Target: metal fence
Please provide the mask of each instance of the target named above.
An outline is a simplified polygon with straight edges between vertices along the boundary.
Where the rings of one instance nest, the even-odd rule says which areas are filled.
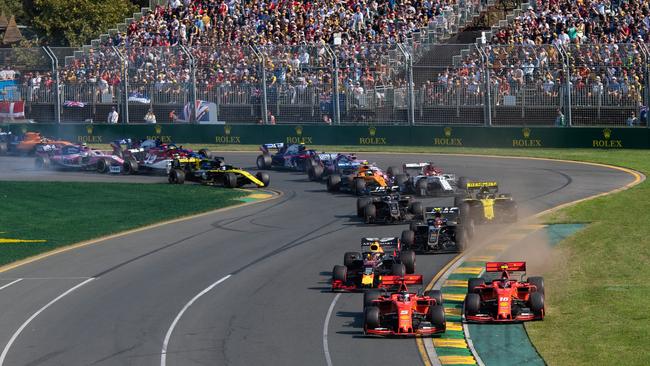
[[[446,125],[453,124],[511,126],[523,125],[548,126],[646,126],[650,91],[648,46],[636,43],[568,46],[526,45],[431,44],[429,34],[423,32],[401,44],[321,45],[240,47],[215,46],[211,47],[119,48],[108,46],[69,48],[0,49],[0,102],[23,101],[25,118],[38,122],[106,122],[113,109],[119,113],[119,123],[145,123],[146,112],[153,111],[158,123],[195,122],[204,116],[203,103],[214,105],[212,120],[229,123],[288,124]]]

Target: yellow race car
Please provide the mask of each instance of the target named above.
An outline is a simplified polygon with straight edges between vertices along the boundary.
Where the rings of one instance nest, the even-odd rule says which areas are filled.
[[[493,181],[481,182],[473,182],[460,179],[463,185],[459,187],[460,194],[454,197],[454,206],[459,207],[461,216],[478,224],[485,223],[511,223],[517,221],[517,205],[510,194],[498,193],[498,183]]]
[[[264,172],[259,172],[254,175],[245,170],[230,165],[224,164],[223,158],[217,157],[211,159],[203,156],[192,156],[172,160],[171,168],[168,177],[169,184],[183,184],[186,180],[198,182],[207,185],[217,185],[229,188],[237,188],[245,185],[252,184],[258,187],[268,187],[270,182],[270,178],[268,174]]]

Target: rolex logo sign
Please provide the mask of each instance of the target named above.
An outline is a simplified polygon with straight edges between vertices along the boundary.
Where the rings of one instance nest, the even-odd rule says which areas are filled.
[[[608,128],[604,128],[602,132],[603,139],[596,139],[592,140],[592,147],[597,148],[622,148],[622,140],[612,139],[613,131]]]
[[[153,136],[146,136],[147,139],[154,140],[159,140],[163,143],[171,143],[172,141],[172,136],[170,135],[161,135],[162,133],[162,126],[160,125],[155,125],[154,127],[155,135]]]
[[[23,125],[22,127],[21,125],[21,130],[22,134],[24,134],[28,131],[27,127]]]
[[[529,128],[525,128],[522,130],[523,136],[526,140],[527,139],[530,137],[531,130]]]
[[[453,129],[450,127],[444,127],[443,132],[444,136],[440,137],[438,136],[434,137],[433,141],[433,145],[440,146],[463,146],[462,138],[452,137],[453,133]]]
[[[86,129],[88,135],[92,135],[93,131],[93,125],[88,125],[87,124]]]
[[[227,136],[229,136],[231,132],[232,126],[228,125],[224,125],[224,134]]]
[[[295,136],[287,136],[285,140],[286,144],[312,144],[313,140],[311,136],[303,136],[304,130],[303,126],[299,125],[298,125],[294,127]]]
[[[372,126],[368,128],[368,137],[360,137],[359,140],[359,144],[362,145],[386,145],[387,143],[387,139],[388,138],[384,137],[377,136],[377,128],[373,126]]]
[[[444,134],[446,138],[447,138],[451,137],[452,133],[452,128],[450,127],[445,127],[444,130]]]
[[[155,127],[154,127],[156,135],[160,135],[162,131],[162,126],[160,125],[155,125]]]
[[[303,131],[303,127],[299,125],[295,127],[295,132],[297,136],[302,136]]]
[[[85,130],[87,134],[88,135],[78,135],[77,137],[77,141],[81,143],[102,143],[102,136],[93,136],[94,128],[94,126],[89,124],[85,126]]]
[[[531,129],[526,127],[522,129],[522,133],[523,139],[512,139],[512,147],[542,147],[543,145],[541,139],[537,139],[531,138],[532,133]]]
[[[224,125],[223,128],[223,135],[219,135],[215,136],[215,142],[219,144],[240,144],[241,140],[240,136],[233,136],[232,133],[232,126],[230,125]]]

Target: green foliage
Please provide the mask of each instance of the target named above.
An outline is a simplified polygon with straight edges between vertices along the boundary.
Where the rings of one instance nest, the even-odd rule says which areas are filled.
[[[12,15],[16,17],[17,24],[25,24],[29,21],[26,13],[24,9],[22,0],[2,0],[0,3],[0,14],[4,13],[8,21]]]
[[[112,0],[108,1],[96,0],[34,0],[33,16],[33,25],[36,31],[46,38],[49,45],[79,46],[86,44],[92,39],[107,31],[134,13],[137,9],[129,0]]]

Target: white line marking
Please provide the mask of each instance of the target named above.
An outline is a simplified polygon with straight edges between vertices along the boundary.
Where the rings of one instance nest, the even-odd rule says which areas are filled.
[[[173,331],[180,319],[190,306],[201,297],[218,285],[226,280],[232,276],[231,273],[215,282],[192,298],[181,310],[177,315],[170,326],[165,336],[162,347],[161,354],[161,358],[160,365],[165,366],[166,364],[167,352],[170,339]]]
[[[323,329],[323,344],[326,362],[328,366],[333,366],[332,362],[328,344],[328,328],[330,319],[336,303],[341,295],[339,292],[334,298],[331,303],[326,316]]]
[[[22,278],[18,278],[20,279],[17,279],[9,283],[4,285],[5,286],[0,287],[0,290],[2,290],[18,282],[22,281]]]
[[[94,278],[90,278],[82,282],[69,289],[51,301],[41,308],[25,321],[12,336],[0,355],[0,366],[2,366],[11,347],[15,341],[24,329],[41,313],[58,301],[72,292],[86,284],[94,280]]]

